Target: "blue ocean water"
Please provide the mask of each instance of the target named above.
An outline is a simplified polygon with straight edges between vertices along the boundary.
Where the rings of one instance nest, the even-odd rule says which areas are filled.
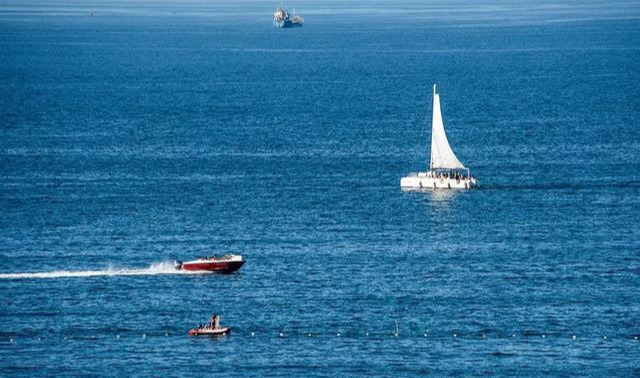
[[[290,4],[306,19],[303,29],[272,30],[273,2],[84,2],[4,1],[0,8],[0,376],[66,376],[89,375],[186,376],[215,373],[222,376],[469,375],[627,376],[640,374],[640,7],[637,2],[502,2],[366,1],[302,1]],[[399,177],[428,166],[431,85],[439,85],[445,124],[453,150],[478,178],[480,189],[462,192],[401,192]],[[232,275],[172,275],[171,261],[229,251],[244,254],[247,264]],[[223,339],[196,339],[186,336],[187,329],[217,312],[233,334]]]

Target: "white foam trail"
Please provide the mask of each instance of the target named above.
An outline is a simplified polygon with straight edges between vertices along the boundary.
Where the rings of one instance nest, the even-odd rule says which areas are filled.
[[[175,274],[183,274],[204,273],[202,272],[190,272],[175,269],[173,262],[163,262],[154,264],[145,269],[120,269],[110,268],[106,270],[82,271],[59,271],[45,272],[23,273],[4,273],[0,274],[0,279],[17,279],[40,278],[60,278],[83,277],[110,276],[135,276],[152,275]]]

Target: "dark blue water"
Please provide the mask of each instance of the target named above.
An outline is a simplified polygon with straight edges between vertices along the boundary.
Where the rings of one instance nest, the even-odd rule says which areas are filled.
[[[507,3],[337,2],[287,4],[306,17],[303,29],[272,30],[270,16],[277,4],[269,1],[235,3],[80,3],[2,2],[0,11],[0,376],[54,375],[185,376],[215,373],[228,376],[477,375],[627,376],[640,374],[640,7],[634,2]],[[431,89],[434,82],[440,87],[445,123],[453,149],[478,178],[481,188],[466,192],[402,193],[399,177],[427,166]],[[247,264],[233,275],[171,275],[170,261],[228,251],[244,254]],[[188,338],[186,331],[217,311],[233,334],[220,340]]]

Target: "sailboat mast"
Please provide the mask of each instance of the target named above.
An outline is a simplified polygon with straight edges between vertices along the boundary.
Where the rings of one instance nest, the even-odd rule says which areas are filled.
[[[435,110],[435,100],[436,90],[436,86],[434,83],[433,87],[432,102],[432,115]],[[433,151],[431,151],[430,156],[430,171],[432,171],[433,167]],[[432,125],[431,136],[432,140],[431,147],[433,147],[433,140],[434,136],[433,127],[433,119],[432,121]]]

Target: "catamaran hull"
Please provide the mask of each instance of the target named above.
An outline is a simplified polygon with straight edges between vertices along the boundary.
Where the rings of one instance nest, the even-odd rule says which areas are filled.
[[[401,188],[409,190],[432,189],[470,189],[477,186],[476,180],[472,178],[471,180],[463,179],[458,180],[446,178],[421,177],[417,176],[409,176],[401,178]]]

